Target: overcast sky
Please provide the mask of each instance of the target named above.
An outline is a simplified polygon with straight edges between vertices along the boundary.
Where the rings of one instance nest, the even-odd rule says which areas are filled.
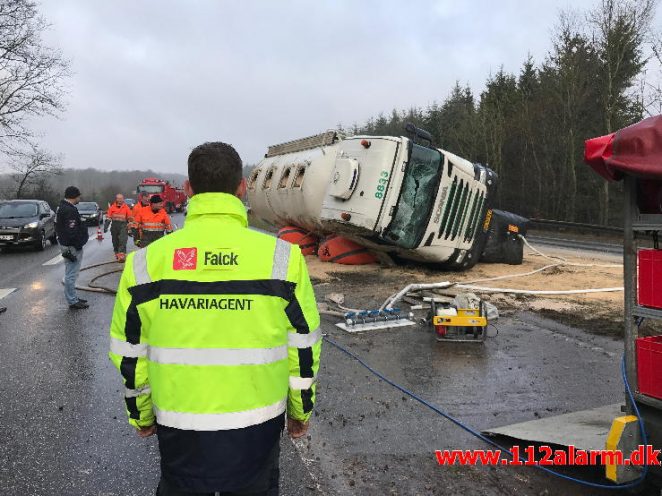
[[[80,168],[123,169],[148,168],[185,174],[188,151],[199,143],[216,139],[234,144],[246,164],[259,161],[268,145],[318,133],[339,124],[361,123],[381,111],[425,105],[445,98],[457,79],[479,92],[487,76],[503,67],[516,73],[529,52],[538,62],[545,57],[560,9],[588,9],[595,1],[519,1],[515,0],[365,1],[252,1],[188,0],[130,1],[42,0],[40,9],[53,28],[44,38],[71,60],[73,72],[67,110],[60,120],[42,119],[38,124],[46,147],[65,156],[65,166]]]

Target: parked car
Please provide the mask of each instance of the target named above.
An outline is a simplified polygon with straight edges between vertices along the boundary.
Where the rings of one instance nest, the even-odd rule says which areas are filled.
[[[0,202],[0,247],[15,246],[31,246],[38,250],[45,250],[47,240],[53,244],[57,244],[55,229],[55,214],[51,209],[47,202],[40,200],[12,200]]]
[[[76,206],[80,214],[82,220],[89,225],[98,226],[103,222],[103,212],[99,206],[96,202],[79,202]]]

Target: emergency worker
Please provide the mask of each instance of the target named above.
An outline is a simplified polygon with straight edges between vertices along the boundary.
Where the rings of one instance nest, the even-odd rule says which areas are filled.
[[[154,241],[163,237],[165,233],[172,233],[172,227],[170,218],[164,209],[163,199],[158,195],[153,195],[149,200],[150,208],[144,208],[139,211],[135,222],[138,226],[140,239],[136,246],[145,247]]]
[[[138,224],[136,220],[140,217],[139,216],[140,212],[144,209],[150,209],[149,195],[145,193],[140,193],[138,196],[138,201],[132,210],[132,217],[133,221],[129,225],[129,233],[133,238],[135,246],[140,246],[140,237],[138,229]]]
[[[124,196],[121,194],[117,194],[114,203],[108,208],[104,225],[104,232],[107,232],[109,224],[112,220],[111,231],[112,242],[116,260],[120,262],[124,262],[126,255],[126,247],[128,236],[128,228],[129,224],[132,220],[132,215],[131,210],[128,205],[124,203]]]
[[[141,438],[158,434],[162,476],[156,493],[161,496],[194,494],[253,495],[278,495],[279,438],[286,422],[290,437],[304,436],[313,409],[321,347],[320,320],[306,264],[299,247],[248,228],[246,209],[240,199],[246,191],[241,160],[232,146],[219,142],[200,145],[190,153],[185,191],[191,198],[185,227],[151,245],[129,255],[118,288],[110,332],[110,358],[123,377],[129,422]]]

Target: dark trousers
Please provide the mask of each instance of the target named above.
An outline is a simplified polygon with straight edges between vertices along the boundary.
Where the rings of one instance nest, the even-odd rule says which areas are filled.
[[[143,231],[141,238],[141,247],[143,248],[147,246],[153,242],[163,237],[165,233],[162,231]]]
[[[115,253],[126,253],[126,248],[128,236],[127,223],[119,221],[113,221],[111,225],[111,235],[112,239],[113,249]]]
[[[213,492],[203,493],[191,492],[175,487],[162,476],[159,483],[156,493],[157,496],[279,496],[279,460],[280,448],[277,442],[261,471],[257,474],[256,479],[248,486],[242,489],[228,492]]]

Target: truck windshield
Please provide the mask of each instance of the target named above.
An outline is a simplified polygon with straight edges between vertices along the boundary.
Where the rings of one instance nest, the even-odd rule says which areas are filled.
[[[408,249],[416,248],[420,243],[425,233],[438,189],[443,165],[442,156],[439,151],[418,145],[412,143],[410,156],[406,168],[394,217],[388,227],[385,235],[386,239],[401,247]]]
[[[163,186],[161,185],[139,185],[137,189],[139,193],[155,194],[162,193],[163,191]]]

